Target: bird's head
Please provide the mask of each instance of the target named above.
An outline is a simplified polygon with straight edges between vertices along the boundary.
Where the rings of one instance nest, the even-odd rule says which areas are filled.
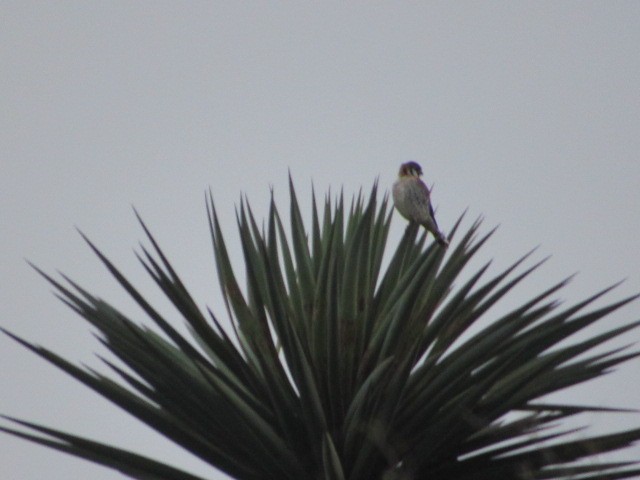
[[[416,162],[410,161],[401,165],[399,172],[399,177],[418,177],[422,175],[422,170],[420,165]]]

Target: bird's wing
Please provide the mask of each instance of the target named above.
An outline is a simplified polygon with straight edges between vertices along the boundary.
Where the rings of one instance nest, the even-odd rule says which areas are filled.
[[[424,182],[417,178],[416,177],[415,182],[417,186],[421,191],[421,197],[425,199],[428,203],[430,196],[430,191],[429,189]]]
[[[436,229],[440,229],[439,228],[436,221],[434,211],[431,202],[429,204],[429,210],[431,218],[433,222],[436,227]]]
[[[420,196],[423,198],[427,205],[430,217],[433,222],[434,226],[438,229],[437,223],[435,219],[435,216],[431,201],[430,200],[430,190],[422,180],[418,180],[418,184],[423,193],[424,194]]]

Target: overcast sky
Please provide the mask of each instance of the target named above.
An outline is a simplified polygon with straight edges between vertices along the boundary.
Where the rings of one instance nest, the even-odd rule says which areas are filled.
[[[640,291],[640,159],[640,1],[439,2],[48,2],[4,1],[0,5],[0,325],[79,362],[99,365],[92,353],[101,351],[88,326],[54,298],[45,282],[24,263],[26,257],[50,273],[60,269],[101,297],[142,318],[79,238],[74,226],[86,232],[152,299],[167,307],[131,253],[143,236],[130,207],[138,208],[201,305],[206,303],[221,314],[204,205],[204,191],[211,186],[229,243],[235,243],[234,207],[243,191],[261,218],[273,185],[280,207],[287,211],[287,175],[290,170],[306,206],[312,179],[318,193],[343,187],[348,195],[378,179],[388,190],[402,161],[418,160],[433,191],[439,225],[446,231],[467,206],[470,220],[484,214],[486,229],[501,224],[493,240],[478,254],[478,264],[494,257],[497,270],[538,244],[535,261],[552,254],[552,259],[499,309],[515,305],[569,274],[581,272],[560,297],[572,303],[609,284],[627,278],[609,300]],[[0,411],[135,450],[215,480],[226,478],[8,339],[0,337]],[[0,434],[0,463],[4,479],[121,479],[119,473]],[[635,361],[605,379],[566,393],[562,400],[640,409],[639,362]],[[596,432],[640,425],[639,414],[584,418]],[[638,302],[605,320],[603,328],[640,318]],[[390,242],[392,248],[404,229],[404,220],[395,217]],[[640,446],[618,458],[640,458]],[[640,332],[631,332],[625,340],[639,341]]]

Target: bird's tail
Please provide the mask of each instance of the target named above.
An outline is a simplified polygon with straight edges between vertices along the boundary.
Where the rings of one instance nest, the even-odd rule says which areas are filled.
[[[435,238],[438,244],[444,248],[448,247],[449,243],[449,242],[446,238],[442,232],[438,231],[435,235]]]

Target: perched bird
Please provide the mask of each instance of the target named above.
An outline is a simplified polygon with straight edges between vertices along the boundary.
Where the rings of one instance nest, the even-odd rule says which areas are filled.
[[[393,185],[392,192],[395,207],[401,215],[411,222],[417,223],[421,225],[428,231],[432,233],[439,244],[444,247],[448,246],[448,242],[444,235],[438,228],[430,200],[430,189],[421,181],[422,169],[418,163],[411,161],[401,165],[398,178]]]

